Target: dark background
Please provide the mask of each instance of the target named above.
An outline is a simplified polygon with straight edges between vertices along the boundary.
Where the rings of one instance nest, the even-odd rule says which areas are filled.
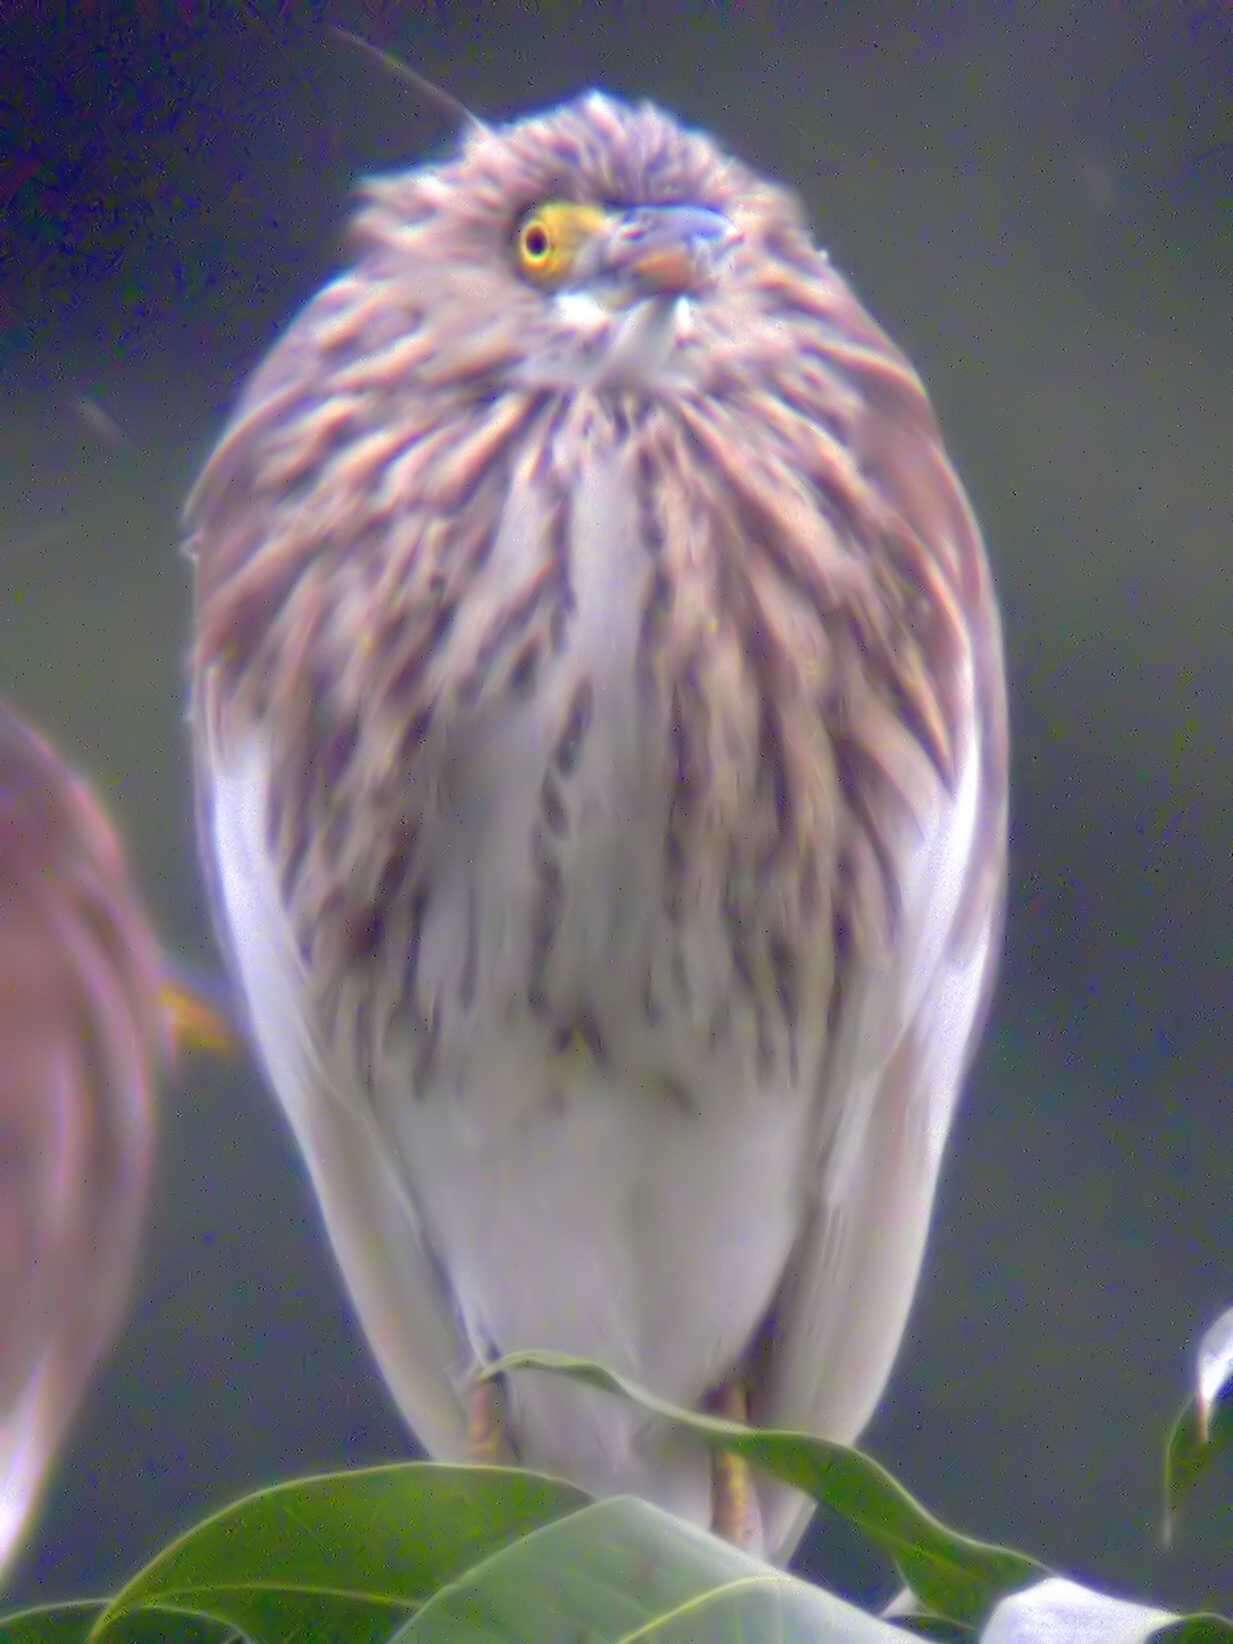
[[[1040,4],[595,7],[0,5],[0,685],[93,775],[122,823],[168,940],[200,960],[211,953],[192,848],[182,715],[188,582],[176,549],[178,504],[243,378],[282,323],[332,268],[351,179],[439,153],[451,137],[442,113],[323,30],[328,19],[359,29],[492,119],[555,101],[590,84],[662,101],[803,192],[821,240],[924,371],[986,529],[1004,602],[1014,719],[1013,869],[1006,960],[994,1018],[957,1125],[914,1325],[868,1445],[939,1511],[973,1531],[1021,1544],[1083,1578],[1180,1604],[1233,1606],[1233,1468],[1202,1490],[1171,1554],[1157,1543],[1161,1433],[1185,1390],[1196,1332],[1233,1297],[1228,1218],[1233,1151],[1230,1007],[1233,414],[1233,15],[1225,5]],[[166,1099],[161,1184],[139,1305],[76,1433],[13,1598],[100,1591],[204,1511],[275,1476],[402,1455],[408,1443],[351,1324],[281,1122],[252,1069],[192,1063]],[[880,1566],[846,1533],[822,1523],[809,1540],[809,1566],[866,1601],[890,1586]]]

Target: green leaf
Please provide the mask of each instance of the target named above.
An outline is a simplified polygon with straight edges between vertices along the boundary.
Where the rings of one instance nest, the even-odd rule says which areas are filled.
[[[1150,1634],[1149,1644],[1233,1644],[1233,1621],[1214,1614],[1195,1614],[1180,1619]]]
[[[938,1644],[964,1644],[974,1636],[973,1627],[937,1615],[926,1609],[910,1588],[906,1587],[878,1612],[882,1617],[913,1636],[938,1641]]]
[[[1174,1422],[1166,1442],[1164,1466],[1164,1507],[1163,1540],[1167,1546],[1171,1540],[1176,1517],[1184,1497],[1221,1454],[1233,1446],[1233,1400],[1225,1395],[1233,1364],[1233,1309],[1222,1314],[1204,1334],[1197,1353],[1196,1393],[1183,1407]]]
[[[916,1637],[933,1641],[937,1644],[967,1644],[974,1636],[973,1630],[965,1625],[935,1617],[921,1615],[896,1618],[896,1625],[903,1631]]]
[[[699,1644],[755,1644],[764,1639],[780,1644],[904,1644],[905,1634],[634,1497],[605,1500],[539,1530],[472,1567],[423,1606],[395,1635],[390,1644],[517,1644],[565,1640],[576,1644]]]
[[[1202,1438],[1206,1438],[1211,1412],[1233,1379],[1233,1308],[1225,1310],[1205,1331],[1199,1343],[1196,1358],[1196,1384],[1199,1424]]]
[[[302,1644],[305,1638],[329,1639],[332,1644],[383,1644],[395,1626],[447,1582],[503,1545],[586,1504],[590,1498],[570,1485],[522,1471],[412,1463],[312,1477],[279,1485],[240,1500],[195,1527],[157,1556],[112,1602],[89,1637],[113,1644],[127,1636],[117,1626],[130,1612],[152,1606],[187,1611],[236,1628],[256,1644]]]
[[[1024,1554],[957,1534],[931,1515],[879,1464],[857,1450],[800,1433],[756,1429],[677,1408],[596,1363],[559,1353],[522,1352],[506,1356],[486,1369],[489,1377],[525,1369],[563,1374],[631,1400],[651,1412],[691,1430],[713,1446],[736,1453],[845,1516],[885,1550],[926,1608],[943,1618],[978,1627],[998,1601],[1049,1572]]]
[[[95,1624],[106,1608],[106,1600],[90,1600],[31,1608],[0,1617],[0,1644],[85,1644]],[[146,1611],[125,1617],[110,1636],[119,1644],[225,1644],[236,1637],[233,1629],[193,1616],[186,1616],[164,1611]]]
[[[1190,1398],[1174,1421],[1166,1442],[1164,1464],[1164,1499],[1165,1509],[1162,1533],[1166,1546],[1171,1541],[1177,1515],[1184,1498],[1219,1457],[1233,1446],[1233,1401],[1225,1400],[1216,1405],[1208,1423],[1206,1440],[1201,1433],[1199,1409],[1196,1398]]]

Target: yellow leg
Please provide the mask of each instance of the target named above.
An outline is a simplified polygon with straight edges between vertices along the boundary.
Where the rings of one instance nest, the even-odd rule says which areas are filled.
[[[498,1380],[472,1381],[468,1388],[468,1403],[467,1460],[475,1464],[495,1466],[514,1465],[516,1460],[506,1434],[504,1415],[504,1393]]]
[[[744,1459],[728,1452],[715,1452],[713,1459],[713,1531],[738,1547],[761,1550],[762,1524],[759,1500],[752,1470]],[[713,1401],[715,1413],[725,1419],[746,1424],[748,1420],[748,1391],[741,1382],[733,1382],[722,1388]]]

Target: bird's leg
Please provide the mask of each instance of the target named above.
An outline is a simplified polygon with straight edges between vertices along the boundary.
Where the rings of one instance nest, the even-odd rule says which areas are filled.
[[[716,1451],[713,1456],[712,1525],[715,1534],[741,1548],[761,1548],[763,1533],[759,1499],[751,1466],[744,1458],[728,1452]],[[747,1424],[749,1412],[748,1388],[738,1379],[725,1384],[713,1398],[714,1413],[724,1419]]]
[[[516,1464],[516,1458],[506,1432],[504,1394],[502,1385],[496,1378],[481,1380],[472,1378],[467,1388],[468,1420],[466,1455],[469,1462],[479,1465],[500,1466]]]

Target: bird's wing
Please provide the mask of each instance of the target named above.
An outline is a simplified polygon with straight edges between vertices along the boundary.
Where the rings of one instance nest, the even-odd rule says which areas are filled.
[[[999,945],[1005,882],[1005,725],[1001,687],[995,680],[975,716],[985,722],[972,741],[953,803],[909,870],[896,957],[890,967],[867,966],[853,977],[828,1060],[818,1109],[823,1132],[817,1197],[774,1310],[756,1383],[753,1417],[759,1424],[803,1429],[846,1444],[855,1441],[878,1403],[903,1335],[922,1260],[944,1146],[960,1085],[983,1019]],[[770,1487],[764,1505],[768,1553],[784,1562],[809,1521],[811,1507],[792,1491]],[[977,658],[977,679],[985,690],[983,659]]]
[[[837,1201],[828,1195],[827,1171],[823,1170],[823,1194],[802,1237],[790,1275],[776,1309],[765,1396],[755,1413],[760,1424],[806,1430],[842,1442],[854,1442],[876,1407],[902,1338],[925,1247],[942,1150],[937,1134],[939,1106],[952,1106],[966,1061],[981,989],[979,977],[965,972],[939,979],[932,996],[900,1039],[888,1064],[867,1095],[868,1120],[863,1149]],[[777,1562],[785,1562],[813,1511],[792,1493],[771,1491],[765,1516],[768,1552]]]
[[[465,1451],[466,1421],[458,1384],[469,1364],[414,1207],[398,1175],[368,1102],[332,1077],[308,1014],[309,994],[265,839],[269,758],[254,731],[224,746],[210,702],[208,677],[195,705],[197,757],[209,774],[197,783],[204,802],[200,825],[231,963],[249,1003],[253,1037],[308,1165],[334,1253],[379,1366],[405,1418],[433,1457],[460,1458]]]

